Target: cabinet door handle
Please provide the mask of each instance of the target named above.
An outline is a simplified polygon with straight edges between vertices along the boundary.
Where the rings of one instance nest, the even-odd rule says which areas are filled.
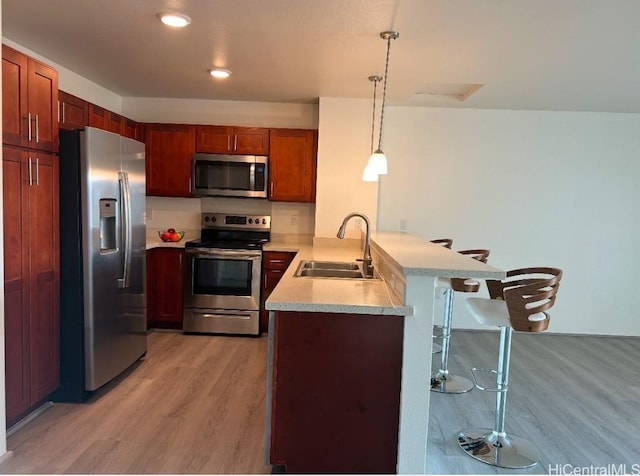
[[[39,158],[36,158],[36,185],[39,185]]]
[[[66,119],[65,108],[66,103],[64,101],[62,104],[62,123],[66,123]]]
[[[230,150],[231,150],[231,137],[229,134],[227,137],[227,149]]]
[[[31,121],[32,121],[31,117],[31,113],[28,113],[28,118],[27,116],[28,122],[28,141],[30,142],[32,139],[32,132]]]
[[[234,149],[232,150],[237,151],[237,135],[234,134]]]
[[[36,133],[35,131],[36,143],[40,142],[39,141],[39,117],[36,113],[35,117],[35,121]]]
[[[270,191],[269,196],[272,197],[274,193],[274,183],[272,180],[270,183]]]
[[[32,177],[32,161],[31,157],[29,157],[28,162],[28,166],[29,182],[29,186],[32,186],[33,182]]]

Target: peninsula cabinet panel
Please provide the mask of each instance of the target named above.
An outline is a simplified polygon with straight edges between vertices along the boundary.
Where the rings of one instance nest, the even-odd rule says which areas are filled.
[[[260,319],[260,328],[261,332],[266,332],[268,328],[268,316],[269,312],[265,308],[265,302],[277,285],[282,277],[284,272],[288,267],[297,253],[294,252],[274,251],[264,251],[262,265],[262,285],[261,296]]]
[[[63,91],[59,91],[59,129],[81,129],[88,125],[88,102],[84,100]]]
[[[146,161],[146,179],[147,195],[182,197],[191,197],[191,166],[195,149],[195,135],[193,126],[168,124],[145,124]]]
[[[3,44],[3,143],[47,151],[54,152],[58,150],[58,122],[57,115],[58,93],[58,79],[57,72],[52,68],[21,53]]]
[[[147,281],[148,285],[147,308],[147,325],[160,327],[181,329],[183,320],[183,284],[184,262],[184,250],[180,248],[158,248],[147,251]]]
[[[59,386],[59,231],[58,208],[58,158],[50,154],[33,150],[28,151],[3,147],[3,166],[5,294],[6,402],[7,422],[14,423],[29,410],[39,404]]]
[[[317,131],[313,130],[271,129],[270,138],[269,173],[270,187],[269,200],[274,201],[301,202],[315,202],[316,178]]]
[[[201,125],[196,127],[196,152],[207,153],[233,154],[240,155],[244,154],[249,155],[268,155],[269,151],[269,129],[265,128]]]
[[[287,473],[396,473],[404,318],[396,316],[293,312],[277,311],[275,317],[273,343],[273,366],[270,417],[271,426],[270,443],[270,464],[285,466]]]

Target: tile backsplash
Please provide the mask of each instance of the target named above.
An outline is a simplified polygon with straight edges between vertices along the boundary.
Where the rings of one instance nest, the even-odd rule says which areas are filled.
[[[148,228],[170,228],[196,230],[201,229],[200,221],[201,213],[226,213],[272,215],[272,234],[283,235],[307,235],[313,238],[315,227],[315,204],[309,203],[275,202],[259,199],[227,198],[222,197],[198,198],[186,198],[156,197],[148,196],[146,203],[146,223]]]

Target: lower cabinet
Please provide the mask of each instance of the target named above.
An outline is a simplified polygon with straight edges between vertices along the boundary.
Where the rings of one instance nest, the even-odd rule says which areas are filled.
[[[270,433],[267,437],[271,465],[285,466],[286,473],[396,473],[398,436],[404,317],[395,316],[277,311],[275,315],[273,335],[268,336],[273,345],[271,382]]]
[[[180,248],[156,248],[147,251],[147,326],[181,329],[183,320],[183,294],[184,250]]]
[[[262,284],[261,295],[260,318],[260,332],[267,332],[268,328],[269,313],[265,308],[265,302],[280,280],[283,274],[295,256],[296,252],[272,251],[263,251],[262,272]]]
[[[46,153],[3,147],[4,276],[6,417],[9,425],[15,423],[29,411],[45,400],[59,385],[59,231],[58,208],[58,157]]]

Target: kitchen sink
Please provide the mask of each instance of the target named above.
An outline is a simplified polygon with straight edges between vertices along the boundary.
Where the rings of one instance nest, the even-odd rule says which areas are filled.
[[[342,262],[320,261],[302,261],[302,269],[311,269],[334,270],[360,270],[360,264],[356,262]]]
[[[294,276],[297,277],[324,278],[349,279],[366,279],[371,280],[380,278],[374,277],[366,277],[362,268],[362,264],[355,262],[341,262],[319,261],[309,261],[303,260],[299,265]]]

